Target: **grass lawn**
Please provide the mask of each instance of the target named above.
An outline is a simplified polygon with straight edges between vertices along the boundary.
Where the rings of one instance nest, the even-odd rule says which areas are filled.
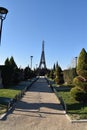
[[[6,106],[0,104],[0,114],[1,114],[5,113],[7,109],[6,110]]]
[[[0,89],[0,97],[12,98],[16,98],[14,97],[19,94],[21,91],[20,90],[16,90],[6,89]],[[0,114],[2,114],[6,112],[7,111],[7,107],[5,105],[1,105],[0,103]]]
[[[25,81],[27,82],[23,82],[15,86],[13,86],[7,89],[2,89],[4,88],[0,89],[0,97],[14,98],[16,95],[20,94],[22,90],[23,90],[28,86],[26,85],[30,85],[30,81]]]
[[[67,107],[67,114],[69,114],[69,116],[73,119],[79,119],[77,120],[82,119],[87,119],[87,104],[84,104],[84,105],[76,101],[71,95],[70,91],[57,91],[56,95],[57,93],[57,97],[58,95],[61,96],[65,103]]]
[[[8,89],[0,89],[0,97],[10,98],[14,98],[18,95],[22,93],[20,92],[25,89],[27,87],[26,83],[22,84],[24,83],[21,84],[16,86],[14,86]],[[5,111],[6,113],[6,106],[1,104],[0,105],[0,114],[4,113]]]
[[[7,89],[0,89],[0,97],[2,97],[13,98],[21,92],[20,90]]]
[[[20,99],[21,92],[23,94],[26,89],[35,79],[30,80],[32,81],[28,80],[30,81],[24,81],[20,83],[16,86],[11,87],[8,89],[0,89],[0,97],[10,98],[14,98],[17,97],[15,98]],[[6,113],[6,106],[1,104],[0,105],[0,114],[4,113],[5,111]],[[18,95],[20,96],[17,96]]]

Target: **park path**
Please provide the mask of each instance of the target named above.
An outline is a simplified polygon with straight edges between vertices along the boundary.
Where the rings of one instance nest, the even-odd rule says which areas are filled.
[[[13,110],[11,111],[10,112],[4,119],[0,121],[0,130],[87,130],[87,123],[72,123],[69,121],[64,113],[63,108],[59,101],[55,95],[51,90],[51,89],[48,85],[45,79],[43,78],[39,78],[29,89],[26,93],[24,97],[18,102],[17,103]]]

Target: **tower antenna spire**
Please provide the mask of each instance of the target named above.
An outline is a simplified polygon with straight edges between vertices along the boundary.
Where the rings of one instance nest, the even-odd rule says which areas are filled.
[[[44,39],[42,42],[42,51],[44,51]]]
[[[39,66],[40,70],[42,68],[46,69],[46,63],[45,59],[44,46],[44,39],[42,42],[42,50],[40,62]],[[43,68],[42,66],[43,64]]]

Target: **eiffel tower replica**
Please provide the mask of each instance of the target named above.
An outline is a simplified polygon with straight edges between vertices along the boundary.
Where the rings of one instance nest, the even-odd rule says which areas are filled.
[[[39,69],[46,69],[46,63],[45,59],[44,46],[44,39],[42,42],[42,50],[40,62],[39,67]]]

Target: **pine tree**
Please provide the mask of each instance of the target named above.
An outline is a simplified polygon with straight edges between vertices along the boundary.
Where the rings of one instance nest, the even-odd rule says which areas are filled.
[[[4,63],[6,66],[9,66],[10,64],[9,58],[7,58]]]
[[[13,56],[11,56],[10,61],[10,65],[13,69],[16,68],[17,68],[17,66],[14,60]]]

